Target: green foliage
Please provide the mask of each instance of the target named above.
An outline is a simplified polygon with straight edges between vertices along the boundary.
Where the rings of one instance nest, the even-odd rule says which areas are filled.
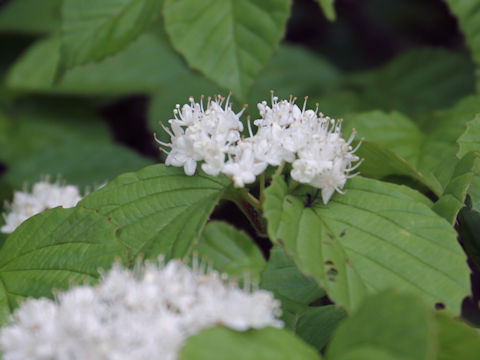
[[[212,360],[222,360],[228,358],[234,358],[240,360],[247,360],[251,359],[266,360],[274,359],[283,360],[317,360],[321,359],[320,355],[316,353],[314,349],[304,343],[288,331],[274,328],[266,328],[259,330],[250,330],[243,332],[238,332],[225,328],[218,327],[204,330],[197,335],[190,337],[181,352],[180,360],[201,360],[205,359]]]
[[[289,15],[290,0],[272,0],[264,1],[248,0],[244,1],[222,0],[199,1],[191,0],[165,0],[164,13],[166,30],[171,38],[173,46],[183,55],[191,67],[201,71],[206,77],[215,81],[221,86],[232,90],[239,99],[247,99],[248,91],[258,73],[274,53],[285,30],[286,21]]]
[[[114,57],[110,57],[99,62],[77,67],[66,72],[58,82],[54,82],[55,73],[60,60],[60,39],[56,36],[34,43],[9,71],[7,79],[7,86],[11,89],[18,91],[38,93],[57,94],[89,95],[106,94],[123,94],[131,92],[148,92],[158,88],[162,84],[169,84],[179,73],[188,72],[183,64],[179,63],[179,57],[173,53],[166,41],[153,34],[148,33],[143,35]]]
[[[78,284],[94,281],[99,275],[97,270],[110,268],[114,260],[126,260],[127,248],[117,239],[117,226],[106,217],[101,215],[94,211],[81,208],[64,209],[56,208],[38,215],[25,222],[10,236],[0,251],[0,307],[3,319],[7,310],[12,311],[23,298],[30,297],[53,296],[53,291],[67,288],[73,284]]]
[[[477,359],[480,352],[480,335],[477,329],[471,327],[464,323],[439,314],[437,316],[438,338],[439,350],[437,360],[454,360],[458,359],[467,360],[472,360]]]
[[[344,310],[333,305],[308,307],[301,311],[296,317],[294,329],[296,334],[308,343],[319,350],[323,349],[326,344],[330,341],[332,334],[339,324],[347,315]]]
[[[408,295],[404,295],[392,292],[383,292],[375,296],[368,298],[354,314],[339,326],[327,350],[327,356],[328,360],[345,359],[409,359],[414,360],[433,359],[435,354],[435,327],[433,314],[427,308],[418,298]]]
[[[307,305],[323,296],[325,294],[323,290],[319,288],[313,278],[305,276],[300,272],[295,264],[282,247],[278,246],[274,246],[270,253],[270,258],[264,271],[261,278],[261,287],[274,293],[279,298],[283,300],[286,299],[303,305]]]
[[[452,12],[457,18],[466,41],[472,53],[472,56],[477,66],[476,72],[477,86],[477,90],[480,89],[480,31],[477,24],[480,14],[480,9],[478,1],[474,0],[467,1],[455,0],[445,0]]]
[[[75,0],[63,0],[61,16],[62,20],[61,32],[62,38],[60,70],[67,69],[94,61],[100,60],[107,56],[115,53],[122,49],[143,32],[159,14],[162,2],[158,0],[85,0],[80,2]]]
[[[44,0],[40,1],[34,0],[16,0],[14,1],[9,1],[8,4],[4,5],[0,12],[0,32],[16,32],[24,34],[39,35],[53,32],[58,28],[60,21],[59,17],[61,0]]]
[[[432,211],[430,201],[416,192],[404,187],[368,179],[356,178],[349,181],[346,195],[334,195],[327,206],[316,205],[311,207],[304,207],[304,197],[301,193],[289,194],[287,186],[280,177],[276,177],[266,192],[265,213],[268,220],[268,232],[273,242],[280,244],[291,254],[300,270],[314,277],[327,293],[332,300],[346,308],[350,312],[357,308],[367,294],[392,287],[421,296],[432,306],[437,303],[444,303],[448,313],[458,314],[462,300],[469,293],[468,270],[465,265],[465,257],[456,240],[456,234],[448,223]]]
[[[433,210],[446,219],[453,225],[454,225],[459,210],[463,207],[467,193],[467,191],[470,187],[474,176],[474,170],[478,168],[480,160],[475,153],[467,153],[457,164],[453,175],[443,194],[433,206]]]
[[[98,186],[124,172],[136,170],[152,162],[131,151],[114,143],[105,125],[95,116],[87,110],[82,110],[77,113],[63,111],[57,102],[57,107],[50,105],[45,108],[40,108],[30,105],[15,115],[10,117],[0,113],[0,125],[2,129],[0,136],[0,159],[9,167],[4,179],[17,188],[21,188],[25,182],[33,183],[40,180],[41,176],[48,174],[55,180],[56,176],[61,175],[61,179],[70,183],[85,186]]]
[[[101,189],[94,192],[81,201],[82,206],[96,210],[101,214],[108,216],[112,221],[120,227],[117,234],[119,239],[131,250],[130,254],[133,258],[140,254],[146,258],[154,258],[161,254],[165,255],[167,259],[174,257],[181,258],[189,254],[203,227],[209,215],[225,190],[230,183],[228,179],[221,177],[212,177],[200,174],[193,177],[189,177],[185,175],[182,168],[166,167],[162,165],[154,165],[133,173],[123,174]]]
[[[256,279],[265,267],[266,263],[262,253],[249,236],[226,223],[217,221],[212,221],[207,224],[201,235],[198,245],[195,249],[200,257],[212,263],[214,268],[222,273],[226,273],[234,277],[243,278]]]

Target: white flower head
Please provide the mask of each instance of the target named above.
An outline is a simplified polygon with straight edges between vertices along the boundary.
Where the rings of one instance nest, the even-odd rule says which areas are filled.
[[[202,168],[206,173],[215,176],[222,173],[230,177],[236,187],[243,187],[254,182],[257,176],[266,170],[268,166],[280,166],[285,163],[292,163],[291,177],[295,180],[321,189],[323,202],[327,203],[335,191],[341,192],[348,178],[356,176],[349,174],[360,165],[351,165],[360,159],[354,154],[358,147],[354,149],[350,146],[356,134],[355,129],[347,141],[342,138],[341,127],[342,121],[329,118],[318,112],[318,103],[315,110],[306,109],[307,97],[301,110],[295,103],[296,98],[291,95],[289,100],[280,100],[272,93],[270,107],[265,100],[257,105],[261,117],[253,122],[257,127],[257,132],[253,133],[249,119],[247,120],[249,137],[244,138],[239,135],[243,128],[240,118],[243,110],[236,114],[232,110],[228,99],[222,109],[223,98],[217,96],[214,101],[208,100],[207,110],[203,110],[203,102],[198,104],[190,97],[190,105],[183,105],[181,112],[178,104],[175,112],[175,119],[170,120],[172,131],[165,129],[171,137],[171,143],[165,143],[157,140],[160,144],[171,148],[166,161],[166,165],[183,166],[187,175],[194,175],[198,161],[203,161]]]
[[[4,214],[5,224],[0,230],[4,233],[11,233],[22,223],[29,218],[47,209],[61,206],[65,208],[70,208],[75,206],[82,198],[79,189],[73,185],[62,185],[58,183],[51,183],[47,181],[42,181],[34,184],[31,192],[23,191],[15,191],[13,201],[7,205],[8,213]]]
[[[277,318],[280,314],[280,305],[270,292],[263,290],[242,289],[227,281],[218,272],[201,270],[199,266],[189,267],[176,259],[159,265],[151,263],[132,271],[124,269],[117,264],[105,275],[97,287],[79,286],[59,295],[55,301],[46,299],[28,299],[14,313],[9,323],[0,332],[0,346],[5,360],[29,359],[33,360],[94,359],[156,359],[160,353],[162,359],[177,359],[182,346],[187,338],[208,327],[223,325],[238,331],[269,326],[283,327],[283,323]]]

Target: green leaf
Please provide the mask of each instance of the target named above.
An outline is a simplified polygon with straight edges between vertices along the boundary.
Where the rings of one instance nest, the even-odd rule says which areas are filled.
[[[437,359],[440,360],[455,360],[459,359],[466,360],[477,360],[480,353],[480,335],[477,328],[475,329],[460,321],[452,319],[446,316],[442,316],[438,313],[437,320],[439,349]]]
[[[177,77],[188,72],[177,56],[166,42],[153,34],[144,34],[119,53],[114,57],[107,58],[100,62],[77,67],[65,73],[61,80],[54,84],[55,73],[60,59],[60,40],[57,36],[38,41],[29,48],[9,70],[7,78],[7,86],[13,90],[26,92],[81,95],[114,94],[125,94],[135,92],[149,92],[177,81]]]
[[[120,240],[130,248],[132,256],[142,255],[147,258],[154,258],[161,254],[165,255],[167,259],[173,257],[181,258],[188,254],[197,240],[204,225],[210,214],[222,195],[225,189],[231,182],[224,177],[211,177],[203,174],[199,174],[191,177],[184,174],[183,168],[169,167],[162,165],[153,165],[134,173],[123,174],[101,189],[94,192],[81,201],[82,206],[98,210],[100,214],[108,215],[111,220],[120,227],[117,234]]]
[[[40,180],[41,176],[50,175],[54,180],[58,175],[64,181],[78,185],[98,186],[124,172],[136,170],[150,164],[151,162],[132,151],[115,144],[112,139],[104,123],[87,111],[76,112],[71,110],[59,111],[54,108],[35,108],[24,106],[23,111],[18,111],[17,116],[10,118],[0,114],[0,122],[5,127],[0,135],[0,158],[8,167],[5,177],[6,181],[18,188],[24,186],[25,182],[32,183]],[[55,102],[60,106],[59,100]],[[79,106],[77,101],[74,106]]]
[[[202,233],[197,247],[198,255],[203,258],[212,263],[214,268],[218,271],[239,278],[243,278],[247,275],[249,279],[257,279],[267,264],[260,250],[249,236],[243,232],[226,223],[218,221],[213,221],[208,223]]]
[[[222,87],[232,90],[237,97],[242,100],[246,100],[249,89],[259,72],[276,50],[285,30],[286,23],[290,10],[290,0],[268,0],[264,1],[248,0],[243,1],[223,0],[198,1],[192,0],[165,0],[164,9],[165,27],[174,47],[183,55],[191,67],[200,71]]]
[[[359,170],[363,176],[379,179],[391,179],[396,176],[406,176],[414,180],[415,180],[429,188],[437,188],[438,184],[430,174],[424,175],[410,163],[392,151],[387,147],[368,141],[363,141],[362,144],[355,154],[364,160]],[[403,181],[404,185],[407,181]],[[428,175],[430,179],[427,178]]]
[[[278,246],[274,246],[270,252],[270,256],[265,269],[262,274],[260,284],[261,288],[271,291],[281,300],[287,299],[293,302],[303,305],[308,305],[326,294],[318,285],[313,278],[303,275],[298,269],[294,261],[287,255],[282,247]]]
[[[462,158],[466,154],[473,151],[480,151],[480,114],[477,114],[472,120],[467,122],[465,131],[457,140],[458,146],[459,144],[459,149],[457,153],[457,157]]]
[[[269,360],[273,359],[280,360],[317,360],[321,359],[320,355],[316,353],[316,351],[289,332],[285,330],[273,328],[266,328],[258,330],[250,330],[243,332],[238,332],[222,327],[217,327],[204,330],[197,335],[188,338],[186,343],[181,351],[179,360],[222,360],[232,358],[239,360]]]
[[[279,177],[275,177],[271,186],[267,188],[264,209],[268,222],[268,232],[272,242],[281,244],[294,259],[301,271],[314,277],[333,301],[351,311],[357,307],[367,294],[377,292],[391,287],[421,296],[432,306],[437,303],[445,304],[447,313],[459,314],[462,299],[469,293],[469,270],[465,262],[465,255],[456,240],[456,232],[447,222],[431,210],[431,202],[419,193],[406,187],[358,177],[350,180],[345,188],[347,195],[335,194],[327,205],[315,204],[311,207],[304,208],[305,194],[301,194],[302,188],[295,195],[289,194],[285,182]]]
[[[465,37],[466,42],[470,49],[471,50],[473,59],[477,66],[476,72],[477,84],[477,89],[480,89],[480,30],[478,26],[478,19],[480,15],[480,7],[478,2],[474,0],[470,1],[454,0],[445,0],[452,12],[457,18],[461,29]]]
[[[281,44],[276,53],[260,73],[252,89],[252,93],[249,99],[249,104],[255,112],[251,116],[258,116],[256,104],[264,100],[270,100],[270,91],[274,90],[276,96],[280,98],[287,98],[292,94],[301,99],[299,102],[303,102],[303,98],[307,96],[311,97],[330,92],[337,87],[342,79],[342,75],[338,69],[324,58],[304,48],[285,44]]]
[[[310,307],[306,308],[297,315],[295,327],[295,333],[305,341],[320,351],[329,341],[338,325],[347,315],[345,311],[333,305],[327,305],[329,306]]]
[[[321,7],[325,15],[328,20],[333,21],[336,19],[336,15],[334,5],[334,0],[317,0],[318,3]]]
[[[79,207],[69,209],[55,208],[44,212],[27,220],[10,236],[0,251],[0,307],[11,311],[16,307],[19,300],[28,297],[52,297],[54,290],[65,289],[73,284],[80,284],[86,282],[91,282],[98,278],[98,269],[109,269],[115,259],[126,259],[127,248],[118,241],[116,236],[117,226],[104,216],[100,215],[94,211]]]
[[[396,110],[408,115],[428,114],[429,112],[453,106],[459,100],[475,92],[474,75],[474,67],[470,60],[467,56],[438,48],[422,48],[403,53],[385,65],[372,71],[354,74],[345,79],[343,91],[348,90],[354,93],[358,98],[356,102],[357,112],[374,110],[379,109],[385,111]]]
[[[81,1],[73,0],[64,0],[61,13],[62,25],[61,68],[67,69],[94,61],[98,61],[123,49],[143,32],[160,13],[162,1],[156,0],[85,0]]]
[[[472,152],[464,156],[457,164],[453,175],[443,194],[435,204],[432,209],[452,224],[454,225],[459,210],[463,207],[467,193],[467,191],[471,185],[474,174],[474,170],[480,166],[480,160],[477,154]]]
[[[345,359],[367,359],[367,357],[353,357],[352,353],[365,352],[372,354],[380,353],[380,357],[375,356],[368,359],[399,359],[420,360],[433,359],[435,354],[435,325],[433,316],[421,300],[410,295],[400,294],[393,292],[383,292],[377,295],[367,298],[358,310],[338,327],[334,337],[327,349],[327,356],[328,360]]]
[[[392,164],[385,165],[387,170],[395,166],[397,174],[410,176],[426,185],[438,196],[443,194],[453,175],[459,159],[455,156],[457,149],[455,142],[462,133],[462,126],[474,117],[480,110],[480,103],[475,95],[461,101],[453,107],[444,111],[436,113],[434,117],[430,115],[416,123],[404,116],[395,112],[389,114],[378,111],[358,114],[350,118],[347,124],[357,129],[360,136],[364,137],[367,141],[372,142],[390,150],[410,163],[410,171],[397,161]],[[385,173],[380,169],[375,170],[371,159],[368,173]],[[367,150],[367,154],[362,154],[362,150],[359,150],[359,154],[368,160],[367,156],[371,156]],[[375,155],[374,159],[384,155],[380,153]]]
[[[467,122],[465,131],[457,140],[459,147],[457,154],[458,157],[463,157],[467,153],[472,151],[476,153],[478,158],[480,151],[480,116],[478,113],[471,121]],[[480,168],[477,160],[473,168],[473,176],[469,185],[468,192],[472,202],[472,208],[477,211],[480,211],[480,177],[479,172]]]
[[[60,16],[59,16],[61,0],[45,0],[41,1],[33,0],[15,0],[3,5],[0,11],[0,32],[11,32],[37,35],[41,35],[47,33],[51,33],[58,29],[60,24]]]

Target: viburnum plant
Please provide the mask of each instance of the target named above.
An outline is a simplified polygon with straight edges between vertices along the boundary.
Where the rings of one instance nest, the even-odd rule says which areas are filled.
[[[445,1],[430,19],[456,16],[469,51],[452,46],[460,34],[445,42],[449,49],[416,47],[375,68],[359,49],[379,48],[378,44],[358,42],[344,19],[325,32],[325,44],[309,44],[314,29],[331,26],[314,16],[302,47],[293,44],[313,8],[335,21],[334,1],[246,0],[44,0],[11,0],[0,7],[0,42],[6,32],[14,39],[1,44],[0,64],[10,64],[7,72],[0,71],[0,199],[5,201],[0,229],[0,354],[4,360],[149,359],[214,360],[319,359],[336,360],[359,359],[477,359],[480,352],[478,286],[480,259],[480,178],[478,174],[480,143],[479,49],[478,44],[480,7],[477,0]],[[413,20],[426,13],[423,2],[365,2],[343,2],[339,9],[350,8],[350,15],[366,26],[379,11],[378,23],[399,24],[393,14],[410,14]],[[347,33],[357,45],[339,49]],[[293,11],[286,42],[281,43],[293,5]]]

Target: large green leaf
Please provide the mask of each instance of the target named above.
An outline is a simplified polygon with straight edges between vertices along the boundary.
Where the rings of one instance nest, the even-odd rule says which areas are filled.
[[[125,47],[142,33],[160,13],[162,1],[156,0],[64,0],[61,13],[62,21],[62,39],[60,68],[67,69],[90,62],[100,60],[109,55],[116,53]]]
[[[355,353],[366,351],[372,354],[381,353],[381,357],[373,356],[368,359],[384,359],[423,360],[434,359],[436,341],[435,324],[433,315],[419,298],[408,295],[398,294],[394,292],[384,292],[375,296],[369,297],[353,315],[347,319],[340,325],[327,349],[327,356],[329,360],[344,359],[363,359],[365,357],[351,356]]]
[[[459,359],[466,360],[477,360],[480,353],[480,334],[477,329],[475,329],[460,321],[452,319],[446,316],[441,316],[437,316],[438,337],[439,349],[437,359],[440,360],[455,360]]]
[[[339,324],[347,315],[344,310],[333,305],[324,306],[308,307],[302,310],[297,316],[294,329],[295,333],[305,341],[319,350],[321,350],[328,343],[331,338],[332,334]]]
[[[107,128],[98,118],[87,111],[76,112],[71,110],[67,113],[59,112],[51,108],[31,108],[10,117],[0,114],[0,123],[3,129],[0,134],[0,158],[8,167],[5,178],[8,182],[19,189],[26,183],[38,182],[43,175],[50,175],[54,180],[58,175],[63,180],[73,184],[80,185],[99,186],[124,172],[138,170],[152,162],[144,158],[132,151],[113,143]]]
[[[147,258],[157,257],[160,253],[168,257],[184,257],[190,252],[212,210],[222,195],[224,190],[231,182],[224,177],[212,177],[202,174],[191,176],[185,175],[183,168],[169,167],[162,165],[154,165],[133,173],[123,174],[101,189],[94,192],[85,198],[80,204],[85,207],[98,210],[101,214],[108,215],[111,220],[120,227],[117,234],[120,240],[130,248],[132,256],[142,255]]]
[[[258,330],[250,330],[243,332],[238,332],[222,327],[215,327],[215,328],[204,330],[197,335],[188,338],[180,354],[179,360],[224,360],[229,358],[239,360],[269,360],[273,359],[280,360],[320,360],[321,358],[316,351],[289,332],[285,330],[273,328],[266,328]]]
[[[311,207],[305,207],[305,188],[300,188],[296,194],[289,194],[285,182],[279,177],[275,177],[271,186],[267,189],[264,209],[268,222],[268,233],[273,242],[281,244],[292,255],[300,270],[313,276],[326,290],[332,300],[350,311],[356,308],[367,294],[377,292],[391,287],[419,295],[432,305],[441,303],[449,313],[458,314],[462,300],[469,292],[469,272],[462,249],[456,240],[456,232],[446,221],[430,209],[433,204],[419,193],[406,187],[359,177],[350,180],[345,188],[347,195],[335,194],[327,205],[321,205],[318,201]]]
[[[457,18],[461,29],[465,37],[467,43],[470,48],[474,60],[477,66],[476,72],[477,84],[477,89],[480,89],[480,28],[477,26],[480,18],[480,3],[476,0],[463,1],[461,0],[446,0],[446,2],[449,6],[451,10]]]
[[[332,21],[335,20],[336,16],[334,5],[334,0],[317,0],[317,1],[321,7],[324,13],[327,18],[328,19]]]
[[[65,209],[54,208],[31,218],[22,224],[8,239],[0,251],[0,308],[11,311],[17,306],[17,301],[27,297],[53,296],[52,290],[65,289],[73,284],[78,284],[95,280],[99,275],[97,270],[102,269],[106,270],[111,266],[115,259],[126,259],[127,248],[118,241],[116,235],[117,226],[106,217],[92,210],[80,208]]]
[[[0,9],[0,32],[14,32],[37,35],[38,34],[50,33],[58,29],[60,24],[60,6],[61,0],[17,0],[10,1]]]
[[[279,42],[283,35],[290,8],[290,0],[246,0],[242,1],[226,0],[211,0],[207,1],[185,0],[165,0],[164,9],[165,26],[174,46],[185,58],[191,67],[199,70],[222,87],[231,89],[237,97],[243,100],[247,98],[249,89],[258,73],[277,49]]]
[[[57,36],[35,42],[17,61],[8,72],[7,85],[12,90],[40,93],[81,94],[122,94],[136,92],[148,92],[176,81],[177,77],[187,71],[179,58],[165,41],[152,34],[144,34],[115,56],[105,59],[100,62],[77,67],[67,72],[58,83],[54,83],[55,72],[60,60],[60,40]]]
[[[246,276],[250,279],[257,279],[265,267],[266,262],[260,250],[249,236],[243,232],[226,223],[218,221],[212,221],[207,224],[201,235],[198,245],[195,249],[200,257],[205,259],[212,264],[215,269],[223,273],[226,273],[234,277],[243,278]]]

